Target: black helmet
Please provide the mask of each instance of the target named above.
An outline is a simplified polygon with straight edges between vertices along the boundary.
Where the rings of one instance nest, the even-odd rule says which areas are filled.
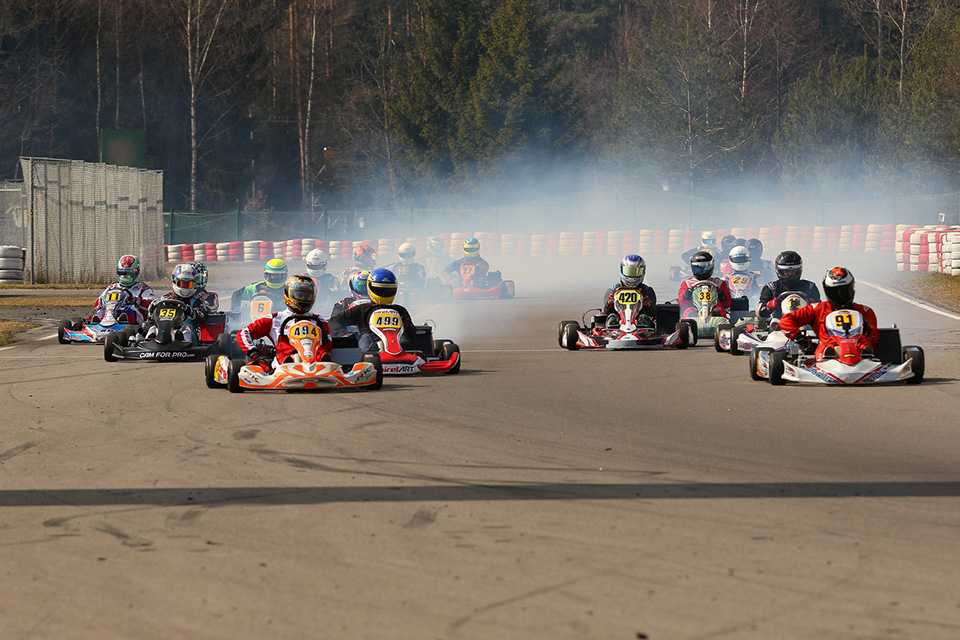
[[[734,235],[727,234],[721,238],[720,244],[721,254],[725,256],[733,246],[736,239]]]
[[[826,272],[823,281],[823,288],[825,296],[830,303],[835,307],[848,305],[853,301],[855,290],[855,281],[854,277],[850,271],[843,267],[834,267]]]
[[[797,281],[802,277],[803,263],[801,256],[797,252],[790,250],[780,252],[775,261],[777,274],[779,279],[787,283],[792,283]]]
[[[714,262],[713,255],[707,251],[698,251],[691,257],[690,261],[691,269],[695,277],[699,280],[706,280],[712,276],[714,269]]]
[[[750,253],[752,259],[757,260],[761,258],[763,250],[763,245],[761,241],[757,238],[749,238],[746,243],[746,247]]]
[[[745,247],[747,242],[745,238],[741,238],[739,237],[734,240],[733,245],[734,246],[743,246]]]

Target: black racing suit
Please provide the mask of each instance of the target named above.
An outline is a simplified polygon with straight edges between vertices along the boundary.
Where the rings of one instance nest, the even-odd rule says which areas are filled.
[[[416,328],[408,311],[402,305],[388,304],[378,304],[372,303],[356,305],[331,317],[328,321],[332,335],[342,333],[351,325],[358,327],[359,331],[359,346],[362,351],[379,351],[377,335],[370,329],[369,320],[373,312],[379,309],[392,309],[399,312],[404,329],[404,334],[400,340],[405,349],[411,345],[410,341],[416,333]]]
[[[792,281],[786,281],[779,279],[765,284],[760,293],[758,308],[758,316],[768,318],[772,316],[776,310],[776,304],[771,308],[770,303],[784,293],[791,292],[797,292],[804,296],[812,303],[821,301],[820,293],[815,283],[807,280],[800,279]]]

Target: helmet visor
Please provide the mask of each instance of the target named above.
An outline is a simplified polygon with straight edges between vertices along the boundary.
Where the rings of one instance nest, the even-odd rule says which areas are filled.
[[[777,265],[776,270],[777,268],[778,277],[783,280],[796,280],[800,278],[802,273],[802,266],[794,265]]]
[[[280,272],[266,271],[264,275],[266,282],[272,284],[280,284],[284,283],[286,279],[286,275],[284,272]]]
[[[196,288],[197,284],[195,280],[187,279],[177,279],[172,283],[176,286],[183,289],[192,289]]]
[[[632,278],[636,278],[640,277],[644,273],[640,266],[636,265],[622,265],[621,268],[621,272],[624,277]]]

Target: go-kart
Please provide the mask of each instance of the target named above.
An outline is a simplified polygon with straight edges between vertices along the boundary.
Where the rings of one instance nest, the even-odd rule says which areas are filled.
[[[697,282],[690,290],[691,295],[691,304],[682,313],[683,318],[695,321],[698,337],[714,337],[718,329],[722,327],[727,328],[749,314],[749,304],[745,298],[734,298],[731,302],[731,308],[728,317],[719,305],[720,289],[712,280],[705,280]]]
[[[224,313],[212,313],[196,321],[195,339],[191,341],[184,340],[180,330],[191,310],[184,302],[174,299],[158,299],[151,304],[149,311],[149,322],[157,327],[156,332],[148,339],[146,325],[131,325],[120,331],[107,334],[104,343],[104,359],[108,362],[129,360],[187,361],[201,359],[211,354],[231,352],[232,344],[229,334],[225,330],[226,318]]]
[[[384,375],[394,375],[428,373],[456,374],[460,372],[461,358],[459,346],[450,340],[433,340],[433,328],[429,325],[416,326],[416,334],[410,337],[411,346],[408,351],[400,344],[404,333],[402,318],[398,310],[387,308],[374,310],[369,319],[369,326],[380,342],[380,356]]]
[[[801,351],[794,342],[787,350],[775,351],[767,347],[758,348],[750,352],[750,373],[753,380],[768,379],[772,385],[784,385],[786,381],[844,385],[885,383],[903,380],[908,384],[918,384],[923,381],[925,364],[923,349],[918,346],[901,346],[899,331],[896,327],[880,329],[880,339],[872,348],[862,340],[863,318],[859,311],[842,309],[829,314],[824,321],[828,334],[835,340],[835,344],[826,348],[820,361],[814,354]]]
[[[453,285],[452,294],[454,299],[503,298],[512,298],[515,294],[515,283],[511,280],[502,280],[500,271],[489,271],[484,278],[476,273],[476,264],[465,262],[460,265],[459,276]]]
[[[335,338],[328,358],[319,359],[315,348],[321,339],[321,329],[311,320],[304,318],[290,326],[287,334],[294,349],[292,362],[279,363],[274,369],[272,362],[276,355],[275,348],[261,345],[260,355],[256,360],[249,362],[242,358],[231,359],[228,355],[208,355],[205,361],[205,381],[209,388],[226,388],[235,394],[249,390],[321,390],[339,388],[357,388],[376,390],[382,387],[384,371],[378,353],[361,353],[354,337]]]
[[[138,318],[139,312],[129,291],[125,289],[112,289],[103,294],[103,310],[102,317],[95,316],[91,318],[72,317],[61,321],[58,327],[58,343],[63,344],[78,342],[103,343],[107,335],[131,326],[125,319],[129,317]]]
[[[807,299],[801,292],[790,291],[782,293],[778,297],[779,304],[770,319],[752,316],[747,318],[746,322],[718,329],[715,341],[717,351],[728,351],[733,355],[741,355],[758,347],[765,346],[778,350],[784,349],[787,341],[786,337],[778,330],[779,320],[784,315],[809,304]],[[815,334],[811,331],[807,334],[815,338]]]
[[[684,349],[697,343],[696,324],[691,320],[680,320],[679,306],[675,304],[657,304],[654,319],[642,313],[642,293],[639,289],[625,288],[617,290],[614,299],[614,312],[608,315],[600,313],[601,309],[591,309],[583,314],[583,327],[576,321],[561,321],[559,325],[558,345],[569,350],[588,349],[600,349],[623,350],[656,347],[673,347]],[[587,314],[592,316],[588,322]]]
[[[257,319],[269,315],[276,307],[285,308],[281,295],[278,301],[266,293],[258,292],[248,300],[233,300],[231,311],[226,313],[231,329],[232,334]]]

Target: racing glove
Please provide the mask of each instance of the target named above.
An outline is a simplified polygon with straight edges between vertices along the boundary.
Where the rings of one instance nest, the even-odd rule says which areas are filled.
[[[683,293],[682,297],[686,300],[691,300],[692,298],[692,289],[688,289],[683,292]]]
[[[774,311],[778,306],[778,302],[776,298],[774,298],[769,301],[765,305],[767,310]]]
[[[798,345],[800,352],[805,353],[809,351],[811,347],[810,342],[806,335],[801,333],[791,339]]]

